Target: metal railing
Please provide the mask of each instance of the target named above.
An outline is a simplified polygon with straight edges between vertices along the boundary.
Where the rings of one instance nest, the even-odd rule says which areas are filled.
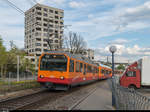
[[[20,90],[27,89],[31,88],[40,87],[38,83],[37,82],[37,75],[21,74],[20,74],[19,78],[19,82],[17,82],[17,80],[16,73],[11,73],[4,75],[7,77],[3,78],[5,77],[0,77],[0,95],[2,94],[6,94],[6,93]]]
[[[135,90],[133,89],[125,88],[119,85],[118,81],[117,81],[116,77],[113,78],[108,80],[109,86],[111,87],[111,91],[114,92],[114,96],[115,100],[114,103],[115,101],[115,106],[117,110],[150,110],[150,98],[147,97],[141,94]]]

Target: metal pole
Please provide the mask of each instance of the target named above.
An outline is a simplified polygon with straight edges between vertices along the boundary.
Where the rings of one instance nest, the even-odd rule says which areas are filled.
[[[115,99],[115,95],[114,97],[115,93],[114,95],[114,88],[115,90],[114,86],[113,82],[114,84],[113,80],[114,82],[114,52],[112,52],[112,106],[116,107],[115,106],[115,102],[116,104]]]
[[[19,56],[17,56],[17,82],[19,82]]]
[[[114,76],[114,53],[112,53],[112,76]]]

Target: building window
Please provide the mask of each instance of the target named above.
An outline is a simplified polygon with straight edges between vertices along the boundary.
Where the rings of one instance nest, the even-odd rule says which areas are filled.
[[[47,42],[47,39],[43,39],[44,42]]]
[[[47,37],[49,35],[46,33],[44,33],[44,36]]]
[[[55,19],[59,19],[59,17],[57,16],[55,16]]]
[[[41,38],[36,38],[36,41],[41,41]]]
[[[74,60],[70,60],[70,62],[69,69],[70,67],[69,72],[74,72]]]
[[[58,34],[55,34],[55,38],[59,38]]]
[[[47,12],[48,11],[45,7],[44,10],[45,11]]]
[[[53,20],[48,21],[51,23],[53,23]]]
[[[37,31],[41,31],[41,28],[36,28]]]
[[[41,43],[36,43],[36,46],[41,46]]]
[[[63,17],[60,17],[61,20],[63,20]]]
[[[55,40],[55,43],[58,43],[58,40]]]
[[[49,25],[49,27],[53,28],[53,25]]]
[[[47,52],[49,50],[45,49],[44,48],[44,52]]]
[[[58,21],[55,21],[56,24],[58,24]]]
[[[49,10],[50,13],[53,13],[53,10]]]
[[[36,17],[36,20],[41,20],[41,18],[40,17]]]
[[[47,44],[43,44],[44,47],[47,47]]]
[[[53,40],[52,39],[48,40],[51,42],[49,43],[53,43]]]
[[[42,15],[47,17],[48,15],[45,13]]]
[[[63,25],[63,22],[60,22],[61,25]]]
[[[49,30],[44,28],[43,32],[44,31],[47,32]]]
[[[63,17],[64,13],[64,12],[60,12],[60,13]]]
[[[37,10],[41,10],[41,7],[36,7]]]
[[[55,11],[55,14],[58,14],[58,11]]]
[[[51,29],[49,29],[49,32],[53,32],[53,30]],[[52,35],[53,35],[53,34],[52,33]]]
[[[35,51],[41,51],[41,49],[40,48],[36,48]]]
[[[41,12],[37,12],[37,15],[42,15],[42,13]]]
[[[35,36],[41,36],[41,33],[37,32],[36,31]]]
[[[36,10],[32,9],[32,13],[33,12]]]
[[[36,61],[34,60],[36,59],[31,59],[32,62]]]
[[[41,56],[41,54],[36,54],[36,56]]]
[[[47,27],[47,24],[45,23],[44,22],[43,26]]]
[[[42,24],[40,22],[36,22],[35,24],[41,26]]]
[[[47,22],[48,20],[44,18],[44,19],[42,20]]]

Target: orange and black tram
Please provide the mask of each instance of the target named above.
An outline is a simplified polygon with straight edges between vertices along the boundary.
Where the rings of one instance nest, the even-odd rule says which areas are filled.
[[[56,51],[51,51],[42,54],[39,59],[38,77],[37,81],[42,85],[47,88],[57,90],[67,90],[72,87],[79,85],[81,85],[96,81],[97,80],[102,79],[101,76],[102,76],[100,70],[101,72],[101,67],[97,65],[92,61],[86,57],[84,57],[81,55],[77,55],[66,52]],[[102,68],[104,69],[108,69],[109,71],[111,70],[106,67],[106,66]],[[103,78],[106,78],[111,77],[111,73],[109,75],[109,76]]]

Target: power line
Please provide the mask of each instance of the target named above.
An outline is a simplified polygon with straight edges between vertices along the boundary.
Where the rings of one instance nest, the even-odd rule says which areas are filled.
[[[35,0],[31,0],[35,3],[37,3],[37,1]]]
[[[9,5],[20,13],[23,14],[24,14],[24,11],[11,2],[9,0],[5,0],[3,1],[7,2],[8,6]]]

